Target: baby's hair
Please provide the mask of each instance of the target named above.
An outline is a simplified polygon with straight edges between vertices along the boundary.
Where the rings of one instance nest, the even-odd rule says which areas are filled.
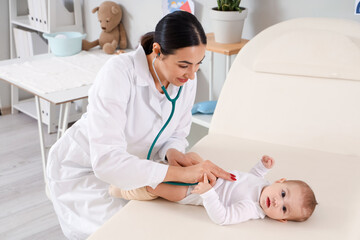
[[[305,221],[311,216],[315,209],[316,205],[318,205],[318,204],[316,200],[315,195],[313,191],[308,184],[300,180],[287,180],[286,183],[291,184],[295,184],[299,186],[301,188],[302,192],[303,200],[303,204],[302,206],[303,212],[302,216],[299,216],[293,219],[288,220],[300,222]]]

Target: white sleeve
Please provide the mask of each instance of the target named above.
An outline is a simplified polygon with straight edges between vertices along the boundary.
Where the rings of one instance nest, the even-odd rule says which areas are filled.
[[[188,93],[184,93],[183,99],[183,103],[187,105],[183,108],[184,110],[181,118],[179,124],[172,135],[167,141],[159,150],[159,158],[164,159],[167,152],[170,148],[174,148],[183,153],[185,153],[185,150],[188,145],[188,142],[186,138],[189,134],[192,122],[192,115],[191,110],[194,104],[196,93],[197,79],[196,81],[196,77],[194,80],[188,80],[193,82],[188,82],[189,86]]]
[[[248,172],[254,175],[259,177],[263,177],[268,173],[269,169],[266,168],[263,164],[261,160]]]
[[[165,179],[168,168],[168,166],[143,159],[140,159],[136,156],[132,155],[127,152],[127,144],[124,131],[127,120],[127,113],[128,102],[132,86],[131,82],[133,71],[129,70],[126,63],[120,64],[112,59],[100,70],[89,94],[89,102],[87,119],[88,121],[88,131],[90,150],[90,156],[94,174],[100,179],[104,181],[115,185],[125,190],[138,188],[144,186],[150,186],[154,188]]]
[[[237,202],[229,206],[224,206],[221,202],[218,195],[213,188],[207,192],[201,195],[203,200],[203,204],[205,208],[210,219],[217,224],[222,225],[236,224],[252,219],[256,219],[260,218],[257,208],[253,202],[249,200],[245,200]]]

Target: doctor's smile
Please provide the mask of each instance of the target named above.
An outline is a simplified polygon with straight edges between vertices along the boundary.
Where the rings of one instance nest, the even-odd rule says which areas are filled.
[[[186,83],[188,80],[188,78],[183,79],[179,78],[178,77],[178,81],[180,81],[182,83]]]

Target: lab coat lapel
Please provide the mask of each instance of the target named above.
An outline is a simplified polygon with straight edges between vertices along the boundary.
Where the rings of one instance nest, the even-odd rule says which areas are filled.
[[[150,72],[147,61],[145,53],[141,45],[139,45],[134,55],[135,61],[134,60],[135,71],[137,74],[136,81],[136,85],[143,87],[148,89],[144,91],[148,93],[149,104],[154,111],[160,116],[162,116],[162,111],[160,103],[161,98],[160,100],[159,94],[156,89],[153,81],[154,81]]]
[[[160,103],[160,99],[158,98],[157,94],[154,90],[152,86],[148,86],[149,102],[150,105],[154,110],[161,118],[162,114],[162,111]],[[156,88],[155,90],[157,91]]]

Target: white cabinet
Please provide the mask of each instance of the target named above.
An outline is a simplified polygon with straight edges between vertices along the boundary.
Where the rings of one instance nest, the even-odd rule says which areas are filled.
[[[44,44],[38,42],[32,43],[33,41],[26,37],[19,40],[19,35],[16,39],[14,34],[21,32],[26,35],[27,33],[36,37],[38,41],[46,41],[39,37],[43,33],[50,33],[64,31],[72,31],[83,32],[82,12],[80,0],[67,1],[73,11],[69,11],[65,6],[63,0],[9,0],[10,44],[10,48],[11,58],[21,57],[25,58],[37,53],[44,53],[43,49],[37,52],[34,44]],[[32,117],[36,118],[36,110],[34,98],[19,101],[19,89],[13,85],[11,88],[11,107],[12,113],[20,111]],[[59,110],[56,106],[45,101],[41,101],[42,113],[42,122],[48,126],[48,133],[56,132],[56,128],[58,121]],[[71,109],[71,113],[69,117],[69,121],[77,121],[84,109],[79,113],[79,107],[82,103],[73,103]],[[19,48],[26,48],[25,53],[20,54]],[[45,46],[45,53],[50,51],[49,47]]]
[[[20,28],[31,31],[36,31],[42,33],[44,32],[49,33],[63,31],[74,31],[83,32],[83,27],[81,9],[81,4],[80,0],[73,0],[73,12],[70,12],[64,5],[64,0],[9,0],[10,34],[11,56],[13,59],[16,55],[13,28]],[[32,17],[29,17],[29,13],[30,9],[39,9],[30,11],[34,13],[33,22],[31,22]],[[25,5],[29,10],[24,13],[19,12],[19,9],[24,8]],[[42,17],[35,17],[40,16]]]

